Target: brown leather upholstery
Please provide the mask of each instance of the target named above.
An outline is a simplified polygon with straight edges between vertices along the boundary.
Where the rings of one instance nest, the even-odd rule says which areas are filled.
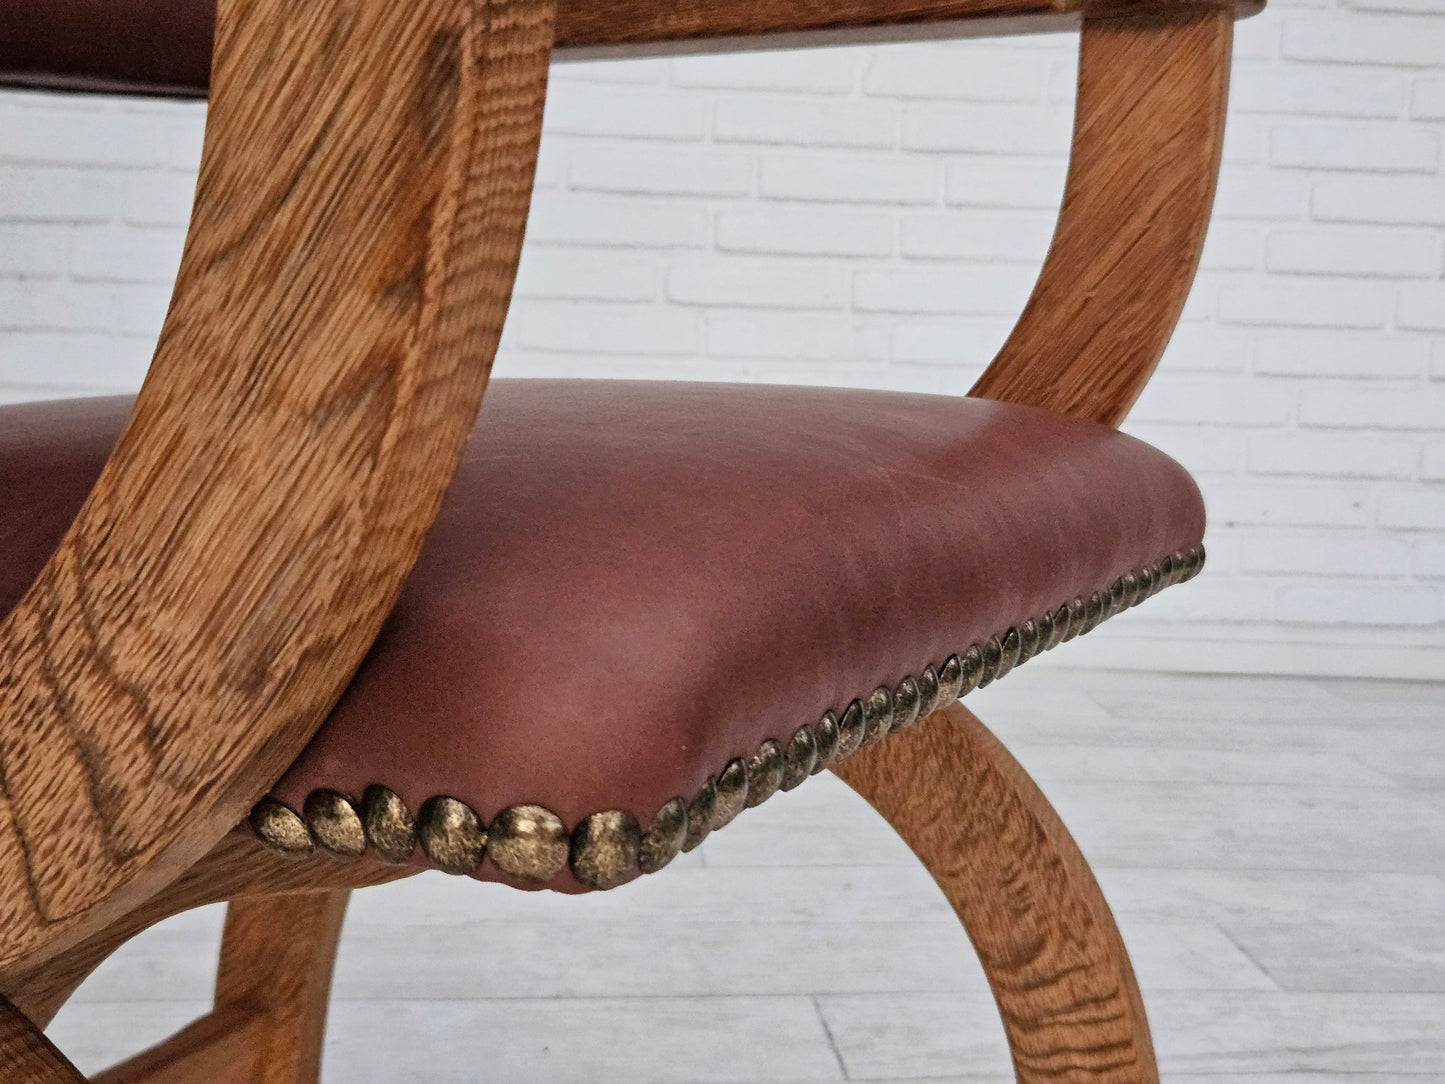
[[[370,783],[385,783],[415,811],[427,797],[443,793],[464,800],[488,821],[506,805],[531,802],[547,806],[569,825],[602,808],[634,811],[644,824],[670,798],[689,795],[728,761],[920,668],[1201,540],[1204,518],[1199,492],[1184,470],[1160,452],[1106,427],[1024,407],[959,398],[782,387],[586,381],[495,381],[445,507],[393,616],[340,705],[272,795],[298,810],[312,788],[327,787],[358,796]],[[85,400],[0,409],[0,611],[13,605],[74,515],[123,422],[127,400]]]
[[[216,0],[0,0],[0,84],[60,89],[205,96],[209,82]]]

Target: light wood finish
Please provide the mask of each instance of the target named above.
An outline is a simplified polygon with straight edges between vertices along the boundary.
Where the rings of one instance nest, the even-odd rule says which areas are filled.
[[[890,822],[926,866],[956,911],[981,959],[1005,1024],[1018,1081],[1028,1084],[1066,1080],[1096,1084],[1156,1084],[1158,1076],[1148,1025],[1132,968],[1109,909],[1088,866],[1056,813],[1023,769],[969,710],[956,703],[846,761],[835,771]]]
[[[1030,300],[1007,343],[969,394],[1031,404],[1112,424],[1122,420],[1152,374],[1174,328],[1193,281],[1211,212],[1223,138],[1233,26],[1231,14],[1223,10],[1199,9],[1166,16],[1148,15],[1087,20],[1082,35],[1074,143],[1061,211],[1053,242]]]
[[[915,38],[945,33],[951,36],[1078,29],[1087,17],[1155,12],[1171,13],[1197,6],[1201,0],[759,0],[630,0],[621,4],[597,0],[560,0],[556,18],[556,48],[566,54],[615,55],[680,51],[679,44],[697,49],[719,49],[713,39],[725,39],[726,48],[755,47],[783,35],[800,42],[878,40],[882,37]],[[1263,0],[1219,0],[1217,6],[1239,18],[1261,10]]]
[[[60,550],[0,631],[0,929],[0,967],[22,967],[117,920],[214,847],[292,761],[328,712],[379,628],[415,558],[479,405],[506,309],[528,209],[553,31],[550,0],[346,0],[318,5],[276,0],[222,0],[212,100],[194,213],[174,299],[130,426]]]
[[[0,997],[0,1080],[8,1084],[84,1084],[84,1079],[58,1050],[40,1032],[31,1021]]]
[[[324,1030],[335,953],[349,892],[343,891],[237,899],[229,905],[213,1011],[165,1042],[94,1078],[93,1084],[281,1084],[315,1084],[319,1080]]]

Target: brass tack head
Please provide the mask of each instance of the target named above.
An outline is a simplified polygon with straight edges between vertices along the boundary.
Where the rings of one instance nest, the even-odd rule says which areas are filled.
[[[966,695],[976,689],[983,674],[985,662],[982,648],[976,644],[971,646],[960,657],[960,679],[958,685],[958,698]]]
[[[1164,572],[1164,561],[1159,561],[1150,566],[1149,573],[1149,595],[1155,595],[1167,585],[1167,579]]]
[[[817,742],[812,729],[804,725],[795,732],[784,751],[784,768],[780,784],[782,791],[790,791],[800,785],[813,771],[817,760],[818,752]]]
[[[818,774],[830,766],[836,758],[841,738],[841,731],[837,718],[829,711],[824,714],[814,730],[817,753],[814,764],[810,774]]]
[[[863,703],[864,720],[864,735],[862,747],[870,746],[891,732],[893,719],[893,701],[892,692],[886,687],[880,686],[873,691]]]
[[[1130,572],[1121,578],[1123,589],[1123,597],[1122,608],[1127,609],[1137,605],[1141,598],[1142,580],[1137,574]]]
[[[1067,628],[1064,638],[1065,642],[1072,640],[1085,631],[1087,612],[1086,604],[1082,598],[1077,597],[1067,604],[1068,615]]]
[[[712,823],[713,830],[717,830],[729,824],[746,806],[748,794],[748,775],[745,763],[740,759],[734,759],[727,766],[719,778],[716,786],[717,800]]]
[[[300,859],[309,857],[314,853],[315,845],[303,819],[288,807],[270,798],[265,798],[254,807],[248,819],[253,830],[264,845],[273,852],[290,859]]]
[[[864,737],[866,724],[864,718],[861,701],[855,700],[848,705],[839,721],[839,740],[835,759],[840,761],[849,757],[860,748]]]
[[[994,636],[984,643],[981,650],[982,660],[982,667],[978,681],[976,686],[981,688],[990,684],[996,679],[1002,658],[1002,646],[999,638]]]
[[[1053,630],[1050,636],[1049,647],[1051,649],[1066,641],[1069,637],[1071,622],[1071,612],[1068,603],[1057,608],[1052,614]]]
[[[1113,615],[1114,611],[1112,588],[1107,588],[1098,592],[1100,604],[1099,618],[1095,625],[1102,623]]]
[[[927,716],[942,706],[939,696],[940,690],[940,684],[937,672],[932,665],[927,665],[918,678],[919,696],[919,717]]]
[[[775,740],[769,739],[745,762],[747,781],[746,807],[751,808],[761,804],[776,793],[781,785],[784,772],[783,750]]]
[[[669,864],[681,850],[686,838],[688,826],[688,814],[686,805],[681,797],[669,801],[659,810],[646,834],[641,839],[638,860],[639,869],[646,874],[655,873]]]
[[[717,804],[716,781],[710,776],[687,807],[687,826],[683,848],[683,852],[689,852],[696,848],[710,834]]]
[[[403,864],[411,859],[416,845],[415,824],[402,800],[388,788],[379,784],[372,784],[364,791],[360,813],[366,838],[382,861],[392,864]]]
[[[319,788],[308,795],[303,808],[306,824],[317,844],[333,856],[342,859],[354,859],[364,855],[366,847],[365,832],[359,815],[349,800],[337,791]]]
[[[642,836],[640,827],[632,814],[623,811],[611,810],[594,813],[583,819],[573,830],[570,841],[569,862],[573,874],[580,883],[597,890],[609,890],[629,880],[638,870]]]
[[[1168,580],[1169,585],[1174,585],[1183,581],[1188,556],[1182,551],[1177,551],[1165,560],[1170,570]]]
[[[1054,615],[1052,611],[1046,611],[1038,620],[1037,624],[1038,634],[1038,641],[1034,652],[1035,656],[1043,653],[1053,646],[1052,641],[1055,634],[1055,628]]]
[[[1083,633],[1092,632],[1104,618],[1103,597],[1097,590],[1086,599],[1085,623]]]
[[[1122,576],[1110,586],[1110,616],[1116,615],[1128,607],[1129,589]]]
[[[1022,650],[1022,636],[1018,629],[1011,627],[1001,640],[1001,656],[994,680],[1002,679],[1017,665],[1020,659]]]
[[[523,804],[508,807],[498,814],[490,827],[486,853],[500,870],[519,878],[540,883],[550,881],[568,862],[570,842],[566,827],[556,814],[539,805]]]
[[[450,796],[433,796],[423,803],[417,814],[417,836],[428,858],[439,870],[454,875],[467,875],[476,871],[486,852],[488,834],[478,815],[466,804]]]
[[[937,707],[942,708],[952,705],[965,691],[965,687],[976,685],[976,672],[970,675],[967,669],[965,660],[968,656],[967,651],[962,659],[959,655],[951,655],[938,670],[939,688]],[[981,667],[981,656],[977,660]]]
[[[1035,619],[1029,618],[1018,629],[1020,640],[1020,648],[1017,665],[1021,665],[1030,660],[1039,652],[1041,643],[1041,631],[1039,623]]]
[[[891,730],[895,732],[911,726],[920,716],[921,696],[918,682],[910,675],[903,678],[899,683],[893,697],[893,718]]]
[[[1206,556],[1204,547],[1200,545],[1191,550],[1185,576],[1186,580],[1191,579],[1198,575],[1205,563]]]

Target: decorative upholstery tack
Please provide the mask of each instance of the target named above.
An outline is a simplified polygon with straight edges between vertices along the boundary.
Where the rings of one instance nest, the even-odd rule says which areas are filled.
[[[539,805],[526,804],[508,807],[498,814],[488,830],[487,855],[500,870],[524,880],[543,884],[556,876],[568,863],[570,847],[569,833],[560,818],[554,813]]]
[[[265,847],[287,858],[306,859],[320,849],[338,858],[357,859],[369,848],[383,861],[400,864],[411,860],[418,842],[433,866],[452,874],[472,874],[488,856],[499,869],[525,880],[545,884],[567,867],[582,885],[603,890],[666,867],[679,853],[694,850],[709,834],[781,790],[792,790],[813,775],[1008,673],[1016,667],[1140,603],[1166,587],[1189,580],[1199,573],[1205,558],[1203,547],[1194,547],[1117,578],[1109,587],[1075,598],[912,675],[904,675],[893,689],[881,685],[864,699],[851,701],[839,716],[826,710],[815,724],[800,725],[788,740],[767,738],[750,754],[730,760],[719,775],[708,778],[690,800],[676,796],[658,810],[645,833],[631,812],[609,809],[588,815],[569,832],[559,816],[536,804],[506,807],[488,828],[468,805],[449,796],[427,798],[413,820],[401,798],[380,783],[367,787],[359,805],[337,791],[319,788],[306,798],[302,816],[270,797],[260,801],[248,820]]]

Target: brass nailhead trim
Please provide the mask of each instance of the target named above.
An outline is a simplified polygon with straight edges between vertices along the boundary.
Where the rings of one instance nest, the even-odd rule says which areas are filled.
[[[253,808],[248,820],[255,833],[270,850],[286,858],[295,859],[307,858],[314,854],[315,846],[305,823],[299,815],[281,803],[266,797]]]
[[[335,790],[323,789],[311,792],[304,801],[303,813],[306,824],[315,842],[334,857],[348,860],[358,858],[365,853],[367,842],[360,816],[347,798]]]
[[[442,795],[429,798],[421,806],[417,816],[417,835],[425,853],[433,865],[445,872],[455,875],[469,875],[479,867],[485,855],[488,838],[487,831],[476,813],[464,803],[452,797]]]
[[[539,805],[526,804],[508,807],[496,816],[488,832],[487,855],[499,869],[521,879],[541,883],[549,881],[565,867],[569,859],[570,839],[566,827],[557,815]]]
[[[640,870],[645,874],[654,873],[668,865],[682,850],[688,828],[688,815],[686,803],[678,797],[669,801],[659,810],[646,834],[642,836],[638,862]]]
[[[366,787],[362,800],[361,817],[366,838],[375,849],[382,861],[392,864],[402,864],[410,860],[414,853],[417,842],[415,823],[401,799],[387,787],[377,784]]]
[[[770,739],[763,742],[758,749],[745,763],[747,778],[746,808],[751,808],[761,804],[776,793],[781,787],[784,771],[784,759],[782,750],[776,741]]]
[[[748,775],[746,766],[741,759],[733,759],[727,766],[719,778],[716,786],[717,800],[711,828],[717,830],[729,824],[745,808],[748,794]]]
[[[818,742],[812,729],[805,725],[797,729],[784,752],[784,767],[780,787],[784,791],[790,791],[800,785],[812,773],[818,759]]]
[[[611,889],[629,880],[638,868],[641,848],[641,831],[636,819],[628,812],[610,810],[591,814],[582,820],[572,831],[568,859],[574,876],[584,885],[597,890]]]
[[[434,796],[423,803],[414,822],[398,795],[377,783],[366,788],[359,810],[341,793],[320,788],[305,799],[304,818],[271,797],[261,800],[248,820],[265,847],[288,858],[308,858],[318,847],[340,858],[359,858],[369,844],[384,862],[409,862],[419,841],[431,864],[449,873],[472,874],[488,854],[500,869],[526,880],[546,883],[568,866],[580,883],[596,889],[613,888],[640,873],[656,873],[749,807],[755,806],[865,747],[1009,673],[1015,667],[1095,627],[1110,616],[1137,605],[1165,587],[1192,579],[1203,568],[1204,547],[1179,552],[1115,580],[1108,588],[1079,597],[946,660],[900,680],[895,691],[880,685],[864,701],[852,700],[840,719],[826,711],[815,725],[798,727],[785,747],[766,739],[750,757],[732,759],[719,777],[709,777],[690,803],[677,796],[663,805],[645,834],[629,812],[612,810],[590,814],[569,833],[559,817],[539,805],[518,805],[502,810],[489,830],[469,806],[449,796]]]
[[[689,852],[696,848],[711,832],[717,804],[716,780],[710,776],[694,797],[687,810],[687,828],[682,851]]]

